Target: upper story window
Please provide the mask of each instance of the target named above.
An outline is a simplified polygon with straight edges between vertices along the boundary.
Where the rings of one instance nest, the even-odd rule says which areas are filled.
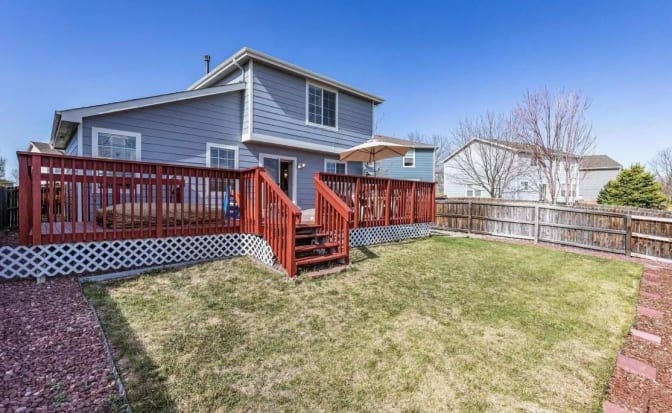
[[[482,197],[482,189],[475,185],[471,184],[470,184],[466,186],[466,196],[469,197]]]
[[[94,127],[92,130],[92,155],[95,157],[100,157],[125,160],[141,160],[141,133],[131,132]]]
[[[342,174],[346,174],[347,172],[347,166],[346,162],[325,159],[325,172],[330,173]]]
[[[415,167],[415,148],[410,148],[403,157],[403,167]]]
[[[337,128],[337,110],[338,94],[336,91],[317,86],[307,83],[307,123],[326,127]]]
[[[206,166],[215,168],[232,169],[237,169],[237,159],[238,147],[212,143],[206,143]]]

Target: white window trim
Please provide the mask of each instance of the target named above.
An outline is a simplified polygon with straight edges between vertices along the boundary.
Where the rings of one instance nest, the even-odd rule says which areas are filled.
[[[405,168],[415,168],[416,164],[416,153],[415,148],[412,148],[408,150],[405,155],[402,156],[402,167]],[[409,153],[412,153],[413,164],[408,166],[406,165],[405,164],[405,158],[409,156]]]
[[[333,130],[337,131],[339,124],[339,94],[338,90],[323,86],[306,80],[305,92],[305,124],[309,126],[322,128],[324,129]],[[336,98],[335,103],[335,126],[329,126],[317,123],[309,122],[309,87],[312,86],[335,93]]]
[[[327,172],[327,164],[329,163],[344,164],[345,166],[345,172],[343,173],[347,174],[348,167],[348,163],[344,161],[337,160],[325,158],[324,161],[324,172]]]
[[[207,142],[206,145],[206,167],[211,167],[211,148],[217,148],[234,150],[235,155],[234,156],[234,169],[239,169],[239,150],[238,146],[233,145],[229,145]]]
[[[465,187],[465,197],[474,198],[482,198],[484,190],[482,188],[475,184],[466,184]],[[473,195],[468,195],[469,190],[473,191]],[[481,194],[477,196],[475,191],[479,191]]]
[[[293,162],[292,175],[292,195],[291,197],[294,204],[297,204],[297,177],[298,173],[297,162],[298,162],[296,157],[292,157],[280,155],[271,154],[263,153],[259,153],[259,166],[263,168],[264,166],[264,158],[274,159],[278,159],[278,161],[284,160],[288,160]]]
[[[96,127],[92,127],[92,157],[99,157],[98,133],[102,133],[115,134],[132,137],[136,138],[136,149],[135,147],[136,155],[136,161],[141,161],[141,146],[142,141],[141,137],[141,133],[103,128]],[[114,157],[109,159],[115,159]]]

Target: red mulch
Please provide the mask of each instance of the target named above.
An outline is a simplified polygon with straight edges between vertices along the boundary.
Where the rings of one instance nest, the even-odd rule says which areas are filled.
[[[661,344],[656,344],[629,334],[621,350],[621,354],[648,364],[656,369],[656,377],[655,381],[640,375],[631,373],[615,365],[609,384],[605,400],[627,412],[672,412],[672,264],[665,264],[651,260],[631,258],[620,255],[541,243],[541,247],[613,259],[618,259],[641,263],[645,266],[640,291],[640,299],[638,305],[663,312],[662,317],[655,318],[638,314],[632,328],[662,337]],[[533,242],[488,236],[471,236],[474,237],[529,245]]]
[[[0,411],[107,411],[117,409],[121,400],[105,347],[99,325],[91,308],[84,299],[76,279],[71,277],[49,279],[44,283],[38,284],[33,280],[11,281],[0,282],[0,386]]]

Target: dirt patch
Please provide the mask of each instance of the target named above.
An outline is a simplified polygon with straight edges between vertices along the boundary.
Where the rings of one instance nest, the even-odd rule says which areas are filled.
[[[76,279],[68,277],[51,279],[39,285],[33,280],[9,281],[0,282],[0,312],[2,319],[0,326],[0,411],[55,411],[114,411],[121,408],[121,400],[107,355],[100,329],[92,310],[83,297]]]

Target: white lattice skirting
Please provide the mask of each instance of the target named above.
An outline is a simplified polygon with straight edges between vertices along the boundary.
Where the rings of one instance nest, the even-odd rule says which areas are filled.
[[[254,235],[236,233],[204,236],[161,238],[44,245],[36,246],[0,247],[0,277],[5,279],[47,276],[53,276],[99,272],[106,272],[127,269],[236,256],[252,256],[267,265],[272,266],[274,262],[274,255],[268,243],[262,238]]]
[[[356,228],[350,229],[350,246],[353,247],[391,242],[414,238],[426,237],[430,235],[431,223],[417,223],[419,224],[397,225],[360,228]]]

